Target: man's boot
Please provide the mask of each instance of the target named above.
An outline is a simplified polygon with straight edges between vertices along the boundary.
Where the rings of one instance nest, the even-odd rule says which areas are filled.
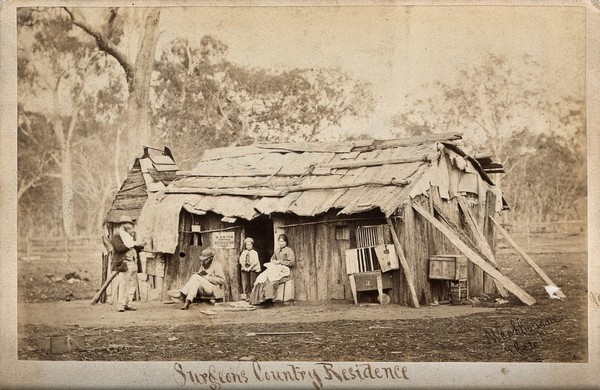
[[[186,298],[185,303],[181,308],[181,310],[188,310],[190,305],[191,305],[191,301],[187,299]]]

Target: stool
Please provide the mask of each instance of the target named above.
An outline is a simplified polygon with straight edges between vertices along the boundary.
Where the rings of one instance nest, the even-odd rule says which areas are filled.
[[[194,299],[193,303],[199,303],[209,301],[219,302],[223,302],[225,300],[222,298],[217,299],[212,295],[197,295]]]
[[[354,273],[349,275],[350,286],[355,304],[358,304],[358,292],[363,291],[377,291],[380,303],[383,305],[388,300],[384,298],[383,289],[392,289],[392,278],[391,274],[385,274],[380,271],[369,271],[367,272]]]
[[[468,289],[468,279],[460,279],[455,281],[450,281],[450,293],[452,301],[461,301],[465,300],[469,298]]]
[[[276,295],[275,302],[286,302],[294,300],[294,280],[288,277],[286,277],[281,279],[277,289]]]

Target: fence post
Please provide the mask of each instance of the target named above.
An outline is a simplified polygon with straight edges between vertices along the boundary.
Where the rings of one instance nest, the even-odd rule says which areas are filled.
[[[527,251],[529,252],[531,249],[531,235],[530,228],[530,224],[529,222],[526,226],[526,238],[527,242],[526,243]]]

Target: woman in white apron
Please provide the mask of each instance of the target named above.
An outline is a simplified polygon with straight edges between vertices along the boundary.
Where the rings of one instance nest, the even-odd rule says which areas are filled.
[[[281,233],[278,237],[278,244],[279,248],[274,253],[269,262],[264,264],[267,269],[257,277],[250,295],[250,304],[257,305],[267,301],[275,299],[278,287],[282,279],[290,276],[290,267],[293,267],[295,263],[295,255],[292,249],[288,247],[288,237]]]

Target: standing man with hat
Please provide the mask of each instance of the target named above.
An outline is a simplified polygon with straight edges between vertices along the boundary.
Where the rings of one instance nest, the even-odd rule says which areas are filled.
[[[134,222],[129,216],[121,216],[117,222],[118,226],[117,232],[113,236],[111,240],[114,250],[112,270],[120,272],[116,278],[118,288],[118,292],[117,311],[122,312],[126,310],[136,311],[137,309],[131,305],[137,286],[137,275],[138,269],[137,260],[138,254],[136,248],[141,248],[142,246],[134,240]]]
[[[192,275],[188,282],[181,289],[178,294],[176,292],[168,292],[173,297],[186,302],[181,310],[187,310],[197,295],[205,295],[214,296],[215,299],[222,299],[224,295],[223,286],[225,282],[225,275],[222,267],[219,263],[214,261],[214,252],[211,248],[203,249],[200,259],[201,261],[201,266],[198,272]]]

